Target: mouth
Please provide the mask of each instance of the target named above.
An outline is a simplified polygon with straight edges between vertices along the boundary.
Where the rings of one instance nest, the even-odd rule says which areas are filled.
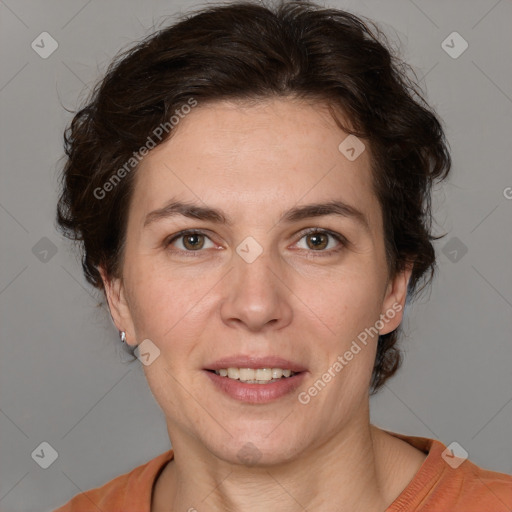
[[[305,379],[307,371],[293,371],[289,369],[273,368],[247,368],[230,367],[226,368],[209,369],[204,372],[216,390],[236,401],[252,404],[264,404],[293,395]]]
[[[291,396],[304,381],[308,372],[306,367],[294,362],[275,355],[258,356],[243,354],[239,354],[223,358],[207,364],[203,369],[205,374],[216,390],[222,394],[238,401],[254,404],[261,404],[268,403],[287,396]]]
[[[286,368],[249,368],[229,367],[215,370],[211,369],[207,370],[221,377],[237,381],[248,384],[259,384],[263,385],[281,381],[281,380],[290,378],[302,372],[296,371]]]

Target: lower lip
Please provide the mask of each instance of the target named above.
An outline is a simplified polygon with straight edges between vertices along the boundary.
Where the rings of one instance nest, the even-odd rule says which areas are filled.
[[[232,398],[241,401],[249,403],[266,403],[278,399],[291,393],[297,389],[303,380],[306,372],[301,372],[286,378],[282,378],[278,381],[266,384],[260,384],[246,383],[226,377],[222,377],[214,372],[204,370],[216,387]]]

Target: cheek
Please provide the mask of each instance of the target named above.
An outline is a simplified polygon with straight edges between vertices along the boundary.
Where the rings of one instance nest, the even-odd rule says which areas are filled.
[[[315,325],[320,325],[326,334],[326,340],[330,339],[337,342],[340,348],[351,342],[360,332],[374,324],[379,317],[381,306],[380,290],[384,284],[380,282],[379,274],[368,267],[364,272],[345,271],[324,275],[321,280],[309,279],[302,283],[302,291],[296,295],[303,298],[307,310],[315,313]]]
[[[213,276],[209,277],[208,273],[204,273],[199,280],[196,269],[171,269],[164,266],[156,267],[149,262],[142,261],[138,266],[132,266],[133,270],[128,277],[130,294],[130,309],[136,333],[138,339],[149,338],[159,346],[169,343],[177,347],[187,346],[188,342],[197,339],[197,333],[203,329],[199,319],[206,317],[206,310],[214,294],[206,292],[212,289],[216,280]]]
[[[378,338],[378,333],[374,328],[381,312],[381,300],[380,291],[382,284],[379,273],[367,267],[366,272],[347,272],[343,274],[331,275],[327,281],[328,285],[319,290],[311,287],[307,302],[309,309],[317,313],[313,326],[303,326],[316,341],[318,362],[313,382],[319,379],[326,383],[327,392],[318,392],[317,406],[326,408],[343,416],[348,410],[352,410],[366,394],[373,369]],[[317,389],[309,389],[304,391],[316,393]],[[322,389],[321,382],[316,388]],[[350,389],[351,393],[346,393],[346,389]]]
[[[311,398],[310,404],[318,410],[318,414],[322,417],[322,411],[328,410],[332,416],[332,424],[338,428],[337,422],[356,411],[367,393],[374,365],[378,337],[378,333],[372,328],[379,318],[381,302],[375,279],[347,278],[345,280],[332,283],[329,287],[311,298],[310,304],[312,310],[320,312],[321,322],[317,320],[315,324],[325,335],[315,337],[319,362],[315,366],[315,372],[308,387],[302,390]],[[310,336],[315,336],[315,332],[309,327]]]

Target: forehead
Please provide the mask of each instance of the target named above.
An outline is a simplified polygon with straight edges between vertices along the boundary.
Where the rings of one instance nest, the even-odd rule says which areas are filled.
[[[324,105],[286,99],[275,99],[253,104],[223,101],[198,106],[180,120],[171,138],[154,149],[144,158],[137,170],[133,206],[138,217],[165,205],[172,196],[221,208],[237,219],[260,217],[266,212],[277,215],[287,207],[321,201],[342,200],[364,210],[372,226],[379,223],[378,205],[373,190],[368,147],[354,160],[349,160],[339,148],[348,135],[339,128]]]

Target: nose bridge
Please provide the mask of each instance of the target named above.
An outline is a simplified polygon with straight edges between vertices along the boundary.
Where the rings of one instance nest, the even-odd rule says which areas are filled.
[[[252,330],[261,329],[266,323],[281,323],[290,319],[290,309],[285,291],[281,282],[284,278],[279,276],[281,267],[278,254],[274,254],[270,248],[264,246],[251,237],[247,237],[236,247],[236,251],[233,255],[233,270],[230,274],[228,287],[222,312],[225,321],[239,320]]]
[[[234,274],[237,283],[242,289],[237,292],[243,291],[244,287],[255,296],[261,294],[265,295],[277,292],[275,280],[276,267],[279,265],[278,259],[269,246],[264,246],[252,237],[247,237],[236,247],[236,254],[233,258],[235,267]]]

